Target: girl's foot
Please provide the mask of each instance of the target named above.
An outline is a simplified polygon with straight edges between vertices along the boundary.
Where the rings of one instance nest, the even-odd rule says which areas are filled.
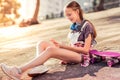
[[[1,68],[4,73],[9,77],[14,80],[20,80],[21,74],[21,70],[19,68],[15,67],[11,67],[4,64],[1,64]]]
[[[38,66],[34,68],[33,68],[28,72],[28,76],[33,77],[37,76],[38,75],[44,74],[45,73],[49,70],[46,66],[42,65]]]
[[[88,60],[84,61],[82,64],[81,62],[81,66],[85,67],[89,66],[90,62],[91,61]]]
[[[85,67],[89,66],[90,62],[90,59],[88,55],[83,55],[83,63],[82,61],[81,66]]]

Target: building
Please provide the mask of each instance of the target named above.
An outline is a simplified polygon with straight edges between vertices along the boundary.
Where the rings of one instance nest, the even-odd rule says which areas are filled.
[[[60,1],[56,0],[41,0],[40,11],[39,19],[48,19],[58,17],[62,17],[63,16],[63,12],[64,6],[69,2],[74,0],[58,0]],[[80,2],[80,0],[79,0],[75,0],[75,1]],[[85,0],[81,0],[82,1],[83,1]]]
[[[65,4],[71,1],[74,1],[72,0],[58,0],[60,1],[56,0],[40,0],[40,8],[38,18],[40,20],[49,19],[63,16],[63,11]],[[33,16],[36,5],[36,0],[28,0],[30,1],[26,0],[20,0],[18,1],[22,4],[21,7],[22,7],[21,10],[22,18],[26,19],[28,18],[32,18],[32,16]],[[74,0],[76,1],[81,5],[81,9],[82,8],[84,12],[90,12],[94,11],[93,2],[95,0]],[[114,4],[115,7],[117,3],[119,7],[120,5],[120,0],[114,0],[116,1],[112,0],[105,0],[105,4],[104,5],[105,9],[107,9],[113,6],[112,4]],[[98,5],[99,1],[99,0],[96,0]]]
[[[66,4],[67,3],[71,1],[74,1],[72,0],[58,0],[60,1],[56,0],[40,0],[40,8],[38,18],[40,20],[49,19],[58,17],[62,17],[63,15],[63,11],[64,7]],[[21,4],[21,9],[19,11],[21,15],[21,18],[24,19],[32,18],[32,16],[33,16],[36,5],[36,0],[31,0],[27,1],[29,0],[23,0],[25,1],[18,0]],[[83,6],[83,4],[81,4],[85,1],[83,0],[74,0],[78,2]]]
[[[59,0],[41,0],[40,5],[39,18],[42,19],[51,19],[49,18],[59,17],[62,10],[62,4],[63,6],[62,1],[64,0],[57,1]]]
[[[40,11],[39,19],[47,19],[56,17],[60,17],[63,16],[63,12],[64,6],[69,2],[74,0],[59,0],[60,1],[56,0],[41,0]],[[92,1],[94,0],[75,0],[76,1],[80,4],[82,9],[83,9],[84,12],[92,12],[93,10],[93,6]]]

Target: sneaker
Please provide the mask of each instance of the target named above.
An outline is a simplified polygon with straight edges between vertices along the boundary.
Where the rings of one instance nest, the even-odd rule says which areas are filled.
[[[15,67],[11,67],[4,64],[1,64],[1,68],[4,73],[10,78],[14,80],[20,80],[21,75],[20,74],[21,72],[19,68]]]
[[[39,65],[41,66],[38,66],[34,68],[33,68],[28,72],[28,76],[32,77],[36,77],[34,76],[45,74],[47,72],[48,72],[49,69],[45,66],[43,65]]]

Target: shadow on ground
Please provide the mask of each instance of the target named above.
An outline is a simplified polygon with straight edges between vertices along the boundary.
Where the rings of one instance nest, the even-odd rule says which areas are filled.
[[[35,77],[32,78],[32,80],[74,80],[78,79],[76,80],[81,80],[82,77],[82,79],[83,80],[103,80],[103,79],[106,80],[118,80],[120,79],[119,74],[120,69],[120,65],[115,65],[115,66],[111,68],[107,67],[106,63],[102,62],[94,64],[92,64],[87,67],[81,67],[80,64],[74,65],[69,65],[65,67],[65,69],[62,68],[64,67],[57,67],[59,65],[55,65],[54,64],[55,68],[52,69],[47,73],[43,75],[39,75]],[[97,24],[98,25],[102,26],[103,25],[107,25],[113,23],[119,23],[120,19],[120,14],[116,13],[118,14],[115,14],[111,16],[103,18],[96,20]],[[85,76],[86,76],[87,74],[88,79],[86,78],[87,77],[83,78]],[[95,79],[94,78],[94,77],[98,77]],[[89,79],[90,78],[92,77],[92,79]],[[117,73],[118,75],[118,76],[116,75]],[[102,25],[101,23],[102,21]]]
[[[86,75],[93,76],[94,77],[98,76],[94,73],[96,73],[101,69],[106,66],[107,66],[105,63],[102,62],[98,63],[97,63],[93,65],[94,64],[92,64],[87,67],[83,67],[79,65],[81,64],[74,65],[70,65],[66,66],[65,70],[63,71],[62,69],[62,72],[60,68],[57,69],[57,72],[55,68],[54,71],[55,72],[49,71],[48,73],[41,75],[39,75],[33,78],[32,80],[70,80],[68,79],[77,80],[75,79],[79,80],[77,79],[84,77]],[[119,64],[118,66],[117,64],[116,66],[113,67],[115,68],[120,68]]]

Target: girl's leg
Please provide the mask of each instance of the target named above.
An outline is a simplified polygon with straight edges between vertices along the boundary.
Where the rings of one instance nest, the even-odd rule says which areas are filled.
[[[82,58],[81,60],[81,55],[78,53],[68,50],[55,47],[48,47],[47,49],[43,51],[40,55],[28,63],[20,67],[20,68],[22,71],[23,72],[27,70],[28,69],[38,66],[42,64],[50,58],[55,58],[66,61],[70,62],[68,61],[77,62],[81,62]]]
[[[25,71],[28,69],[38,66],[42,64],[50,58],[55,58],[66,61],[79,62],[81,62],[82,58],[81,60],[81,55],[78,53],[68,50],[55,47],[48,47],[47,49],[43,51],[40,55],[28,63],[24,65],[19,68],[13,67],[12,68],[6,65],[1,65],[1,67],[4,73],[8,75],[10,77],[14,79],[19,80],[20,75]]]
[[[17,80],[19,79],[22,72],[21,69],[20,69],[16,67],[10,67],[4,64],[1,64],[0,66],[4,73],[6,74],[11,78]],[[42,41],[38,43],[37,48],[37,54],[39,54],[43,52],[45,50],[47,49],[45,48],[52,46],[56,46],[52,43],[46,42],[47,41]]]
[[[43,41],[41,41],[37,43],[36,48],[36,57],[41,53],[48,47],[52,46],[56,46],[51,42]]]

